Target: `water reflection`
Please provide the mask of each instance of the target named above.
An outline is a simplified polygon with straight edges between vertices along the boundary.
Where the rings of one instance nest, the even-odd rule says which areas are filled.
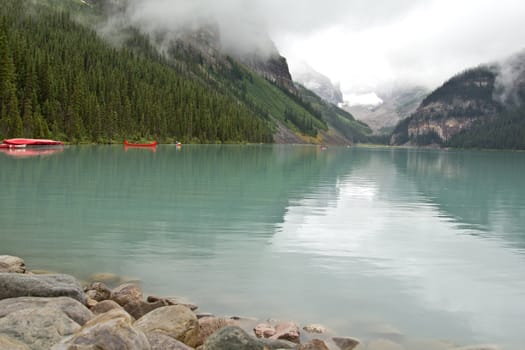
[[[373,300],[378,304],[370,303],[364,312],[377,314],[413,334],[482,342],[498,341],[519,348],[524,340],[521,330],[520,315],[525,314],[525,272],[520,268],[525,262],[525,257],[519,249],[509,249],[508,241],[520,247],[523,241],[523,215],[514,215],[523,212],[523,187],[509,192],[508,183],[501,181],[506,171],[516,170],[516,161],[522,160],[524,155],[510,155],[513,164],[496,160],[500,168],[476,177],[479,168],[493,169],[483,163],[491,160],[484,153],[480,159],[464,154],[400,151],[376,151],[368,163],[337,182],[337,199],[329,207],[308,198],[289,207],[284,222],[273,239],[274,247],[280,253],[309,255],[336,280],[353,279],[358,275],[360,282],[356,287],[380,297],[375,299],[350,289],[347,293],[356,294],[365,301]],[[506,227],[508,231],[498,232],[495,227]],[[392,304],[383,300],[396,300]]]

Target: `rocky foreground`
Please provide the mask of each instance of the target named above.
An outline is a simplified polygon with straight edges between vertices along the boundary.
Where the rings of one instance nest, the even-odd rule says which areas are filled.
[[[250,327],[240,318],[227,318],[204,314],[198,314],[196,306],[176,298],[150,296],[145,299],[140,288],[133,283],[125,283],[111,289],[101,281],[93,281],[83,288],[74,277],[61,274],[37,274],[27,271],[23,259],[11,256],[0,256],[0,350],[188,350],[192,349],[207,350],[262,350],[269,349],[330,350],[326,341],[315,337],[327,331],[320,325],[305,326],[301,331],[294,322],[276,323],[260,323]],[[342,350],[404,350],[403,346],[387,340],[377,340],[363,344],[351,337],[330,337],[328,344]],[[455,347],[435,344],[430,344],[419,350],[500,350],[494,346]]]

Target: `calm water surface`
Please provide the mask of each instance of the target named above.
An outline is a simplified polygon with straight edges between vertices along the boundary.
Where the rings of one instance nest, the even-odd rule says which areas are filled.
[[[186,146],[180,151],[171,146],[159,146],[156,152],[142,149],[125,150],[119,146],[68,147],[56,154],[32,157],[0,153],[0,254],[22,255],[29,267],[66,272],[83,279],[95,272],[111,272],[143,281],[145,292],[160,295],[186,295],[201,306],[201,310],[226,315],[243,315],[261,318],[293,319],[301,323],[323,323],[340,335],[351,335],[368,339],[397,329],[396,341],[408,343],[415,339],[444,339],[458,344],[497,343],[513,350],[524,349],[525,284],[525,153],[331,148],[322,152],[315,147],[283,146]]]

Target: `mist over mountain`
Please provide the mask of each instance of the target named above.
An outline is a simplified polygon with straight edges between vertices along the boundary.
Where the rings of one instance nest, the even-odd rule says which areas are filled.
[[[339,84],[335,84],[327,77],[321,73],[315,70],[305,61],[300,61],[298,62],[294,62],[291,66],[291,71],[293,80],[299,83],[308,89],[314,92],[324,100],[335,105],[337,105],[343,102],[343,96]]]
[[[418,107],[421,102],[429,92],[427,88],[419,86],[412,86],[401,84],[398,84],[378,89],[376,95],[383,102],[371,104],[355,104],[345,103],[342,107],[353,115],[358,119],[366,123],[373,129],[375,133],[390,133],[399,121],[410,116]]]

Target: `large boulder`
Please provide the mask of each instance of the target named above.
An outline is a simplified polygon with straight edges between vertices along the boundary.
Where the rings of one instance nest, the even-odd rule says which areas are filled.
[[[199,326],[197,318],[191,310],[183,306],[177,305],[159,308],[147,314],[135,322],[134,326],[145,333],[154,332],[159,332],[169,336],[182,342],[191,347],[196,347],[199,341]]]
[[[64,312],[69,318],[73,320],[81,326],[91,319],[94,315],[88,309],[77,300],[67,297],[48,298],[28,297],[21,297],[17,298],[13,298],[0,300],[0,319],[14,312],[26,309],[49,307],[58,309]]]
[[[123,310],[115,309],[104,314],[97,316],[75,332],[73,336],[65,339],[58,345],[53,350],[78,350],[82,349],[103,350],[111,350],[115,349],[130,350],[152,350],[145,334],[141,331],[132,327],[133,318]]]
[[[57,308],[49,307],[38,308],[26,309],[13,312],[0,319],[0,335],[7,336],[20,342],[25,343],[31,350],[48,350],[63,338],[61,337],[71,335],[81,327],[67,316],[64,312]]]
[[[26,297],[30,296],[35,297],[55,297],[66,296],[77,300],[83,304],[86,304],[86,297],[80,284],[74,277],[67,275],[34,275],[5,273],[0,273],[0,300],[11,298]]]
[[[6,255],[0,255],[0,273],[20,273],[22,274],[26,272],[26,268],[24,260],[18,257]]]
[[[9,337],[0,335],[0,349],[11,350],[30,350],[30,348],[25,344]]]
[[[152,332],[146,334],[146,335],[151,347],[151,350],[192,350],[194,349],[177,340],[173,338],[162,333],[156,332]]]
[[[201,349],[206,350],[263,350],[264,348],[262,342],[251,336],[239,327],[235,326],[229,326],[219,330],[209,337]]]
[[[203,345],[207,338],[220,329],[225,327],[230,326],[238,325],[238,322],[234,320],[224,318],[212,317],[206,317],[198,319],[199,327],[199,341],[197,345]]]

